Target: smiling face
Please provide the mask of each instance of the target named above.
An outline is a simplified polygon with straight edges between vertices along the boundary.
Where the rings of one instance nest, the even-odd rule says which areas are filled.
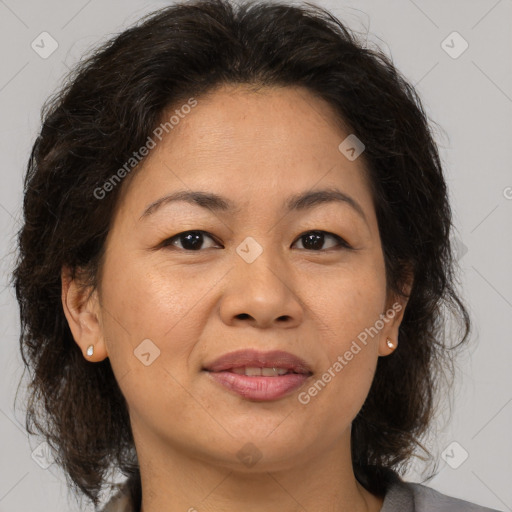
[[[361,157],[350,162],[337,147],[350,134],[341,132],[328,105],[302,88],[263,88],[259,93],[239,87],[225,87],[198,99],[198,105],[153,149],[138,172],[123,182],[123,192],[106,243],[99,294],[76,316],[65,310],[76,341],[85,357],[97,362],[108,355],[118,383],[127,400],[138,452],[157,457],[164,453],[183,452],[201,460],[244,470],[236,454],[248,441],[254,444],[264,457],[254,466],[262,470],[290,467],[337,447],[347,455],[351,423],[368,394],[378,358],[391,352],[385,342],[387,335],[395,342],[402,313],[383,323],[382,317],[393,305],[387,296],[384,260],[372,197]],[[284,395],[259,401],[229,389],[204,369],[221,356],[244,348],[264,352],[282,350],[304,360],[313,374]],[[360,334],[383,324],[378,334],[366,336],[366,344]],[[88,344],[94,343],[93,358],[85,356]]]

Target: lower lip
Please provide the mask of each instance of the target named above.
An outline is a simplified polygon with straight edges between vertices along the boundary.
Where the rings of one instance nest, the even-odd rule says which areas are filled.
[[[310,375],[292,373],[279,376],[270,377],[260,376],[250,376],[242,375],[227,371],[221,371],[219,372],[208,372],[212,378],[226,388],[249,400],[264,401],[276,400],[289,394],[303,385]]]

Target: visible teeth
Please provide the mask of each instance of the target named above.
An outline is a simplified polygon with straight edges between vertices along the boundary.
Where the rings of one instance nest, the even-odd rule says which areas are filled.
[[[275,369],[267,367],[262,368],[258,367],[240,367],[231,369],[232,372],[237,374],[249,376],[262,376],[273,377],[279,375],[283,375],[289,372],[284,368],[277,368]]]
[[[262,374],[262,370],[261,368],[253,367],[246,367],[245,370],[245,375],[248,376],[261,376]]]

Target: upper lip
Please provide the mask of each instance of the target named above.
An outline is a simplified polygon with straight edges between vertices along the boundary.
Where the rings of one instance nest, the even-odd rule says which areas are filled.
[[[270,368],[283,368],[298,373],[308,374],[312,373],[310,366],[302,359],[288,352],[277,350],[265,352],[245,349],[232,352],[223,355],[205,366],[204,369],[211,372],[216,372],[243,367]]]

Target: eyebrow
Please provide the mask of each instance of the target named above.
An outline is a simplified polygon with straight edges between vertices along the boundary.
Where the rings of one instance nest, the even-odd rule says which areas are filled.
[[[166,195],[158,199],[147,206],[139,219],[140,220],[151,215],[164,205],[175,202],[186,202],[213,211],[234,213],[239,211],[234,202],[229,199],[213,193],[198,191],[178,191],[173,193]],[[337,189],[332,188],[305,192],[294,195],[287,199],[285,206],[288,211],[302,211],[307,210],[322,204],[335,203],[340,203],[349,205],[368,224],[367,218],[360,204],[350,196]]]

